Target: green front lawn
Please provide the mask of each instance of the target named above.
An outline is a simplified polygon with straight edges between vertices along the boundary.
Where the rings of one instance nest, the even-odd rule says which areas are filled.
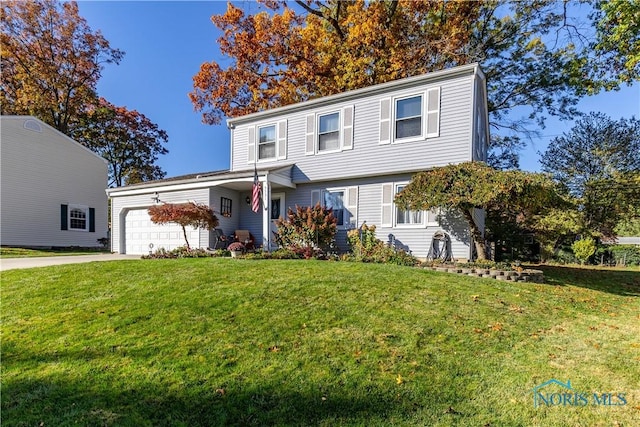
[[[32,249],[9,247],[0,247],[0,258],[14,258],[37,257],[63,256],[80,255],[87,255],[99,253],[108,253],[108,250],[98,249],[93,250],[69,249]]]
[[[638,425],[640,408],[640,272],[551,268],[546,271],[549,284],[508,283],[395,266],[339,262],[211,259],[196,259],[105,262],[2,272],[2,426],[111,425],[115,426],[202,425],[364,425],[495,426]],[[553,378],[570,382],[576,392],[599,393],[624,394],[626,406],[558,406],[533,408],[533,387]]]

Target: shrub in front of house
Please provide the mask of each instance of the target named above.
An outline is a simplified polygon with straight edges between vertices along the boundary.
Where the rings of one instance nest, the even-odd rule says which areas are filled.
[[[143,255],[141,259],[166,259],[189,258],[203,258],[208,257],[219,256],[214,253],[208,252],[206,250],[199,248],[195,248],[189,249],[185,246],[182,246],[169,251],[162,247],[157,249],[153,254],[147,255]]]
[[[295,210],[288,208],[286,218],[279,218],[276,222],[277,230],[274,234],[276,244],[281,248],[293,251],[305,259],[320,258],[335,246],[335,235],[337,231],[337,222],[332,209],[323,207],[319,203],[312,207],[301,207],[296,205]]]
[[[244,244],[240,242],[232,242],[227,248],[228,251],[241,252],[245,252],[246,248]]]
[[[388,246],[375,236],[376,229],[375,225],[369,226],[365,224],[359,229],[350,230],[347,234],[347,240],[350,250],[350,254],[342,257],[341,259],[349,261],[383,263],[388,263],[397,265],[414,266],[418,264],[417,259],[411,254],[403,250]]]

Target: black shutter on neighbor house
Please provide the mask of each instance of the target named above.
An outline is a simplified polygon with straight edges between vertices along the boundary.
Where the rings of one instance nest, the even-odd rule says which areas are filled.
[[[61,223],[61,230],[68,230],[68,226],[67,222],[68,218],[68,205],[62,204],[61,207],[61,217],[60,215]]]
[[[89,208],[89,231],[91,232],[95,232],[95,208]]]

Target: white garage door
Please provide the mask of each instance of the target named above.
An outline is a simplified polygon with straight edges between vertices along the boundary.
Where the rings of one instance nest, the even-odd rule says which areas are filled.
[[[174,249],[185,244],[182,228],[176,224],[157,225],[152,222],[146,209],[135,209],[128,212],[125,219],[125,246],[127,254],[149,254],[149,244],[152,242],[154,251],[162,247],[168,250]],[[191,247],[199,247],[199,231],[191,227],[187,227],[187,234]]]

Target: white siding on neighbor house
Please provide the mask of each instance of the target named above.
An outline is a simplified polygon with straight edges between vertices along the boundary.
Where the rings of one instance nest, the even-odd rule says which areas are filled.
[[[0,156],[1,208],[0,244],[19,246],[72,246],[93,247],[100,246],[96,239],[108,237],[107,209],[107,198],[104,191],[107,185],[107,165],[103,159],[53,128],[30,116],[1,116]],[[95,231],[61,230],[61,205],[75,205],[84,206],[95,209]]]
[[[330,105],[287,113],[280,117],[287,120],[287,154],[286,163],[295,163],[292,180],[297,183],[366,176],[423,170],[437,166],[472,160],[472,130],[474,76],[470,73],[448,79],[430,81],[423,85],[380,94],[366,95],[356,99],[347,99]],[[440,87],[440,119],[439,136],[407,142],[380,143],[381,100],[418,94],[425,95],[428,90]],[[332,152],[309,155],[307,151],[307,115],[342,110],[353,107],[353,128],[344,131],[353,131],[353,142],[352,147]],[[234,129],[232,145],[233,155],[232,170],[241,170],[249,168],[247,142],[249,138],[248,129],[257,124],[250,122],[240,124]],[[277,165],[276,161],[264,162],[269,165]],[[261,119],[266,123],[270,119]]]

